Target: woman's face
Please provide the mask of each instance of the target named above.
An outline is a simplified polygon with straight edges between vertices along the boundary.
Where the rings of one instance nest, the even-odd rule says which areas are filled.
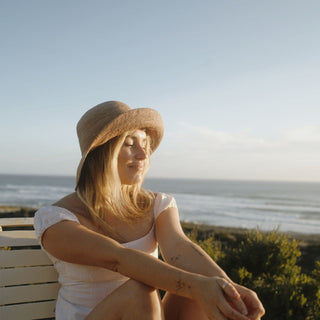
[[[130,185],[142,182],[144,178],[146,172],[148,168],[149,161],[148,160],[148,145],[146,133],[144,130],[136,130],[127,135],[123,144],[120,149],[118,157],[118,171],[121,183],[124,184]]]

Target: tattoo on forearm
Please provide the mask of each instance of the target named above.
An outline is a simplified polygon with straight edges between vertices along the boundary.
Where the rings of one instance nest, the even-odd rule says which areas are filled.
[[[176,282],[176,285],[175,292],[178,294],[180,290],[183,290],[186,286],[186,283],[180,279]],[[192,287],[189,285],[187,287],[189,289]]]
[[[110,271],[117,272],[118,272],[118,263],[117,265],[116,263],[112,265],[110,269],[112,270]]]
[[[176,286],[176,292],[178,292],[185,287],[185,285],[183,281],[179,280],[178,279]]]
[[[204,255],[197,247],[197,246],[192,243],[190,243],[191,248],[200,256],[204,256]]]
[[[174,256],[170,258],[170,263],[173,264],[179,260],[181,255],[176,255],[178,256]]]

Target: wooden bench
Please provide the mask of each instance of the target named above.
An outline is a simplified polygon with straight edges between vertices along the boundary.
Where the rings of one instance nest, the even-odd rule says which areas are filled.
[[[41,250],[33,229],[33,218],[0,218],[0,319],[7,320],[54,319],[54,311],[59,285],[57,281],[58,275],[47,255]]]

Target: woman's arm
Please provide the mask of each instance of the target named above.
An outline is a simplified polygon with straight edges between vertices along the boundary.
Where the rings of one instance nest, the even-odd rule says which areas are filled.
[[[240,293],[242,300],[235,300],[233,302],[238,310],[244,311],[242,301],[243,300],[247,307],[249,313],[248,316],[252,319],[259,319],[264,313],[264,309],[256,294],[252,291],[233,282],[221,268],[209,257],[207,253],[189,239],[187,237],[182,230],[180,222],[177,208],[173,207],[167,209],[161,213],[156,222],[156,235],[160,248],[162,254],[165,261],[170,264],[184,270],[210,277],[217,276],[227,279],[228,282],[232,283],[239,293]]]
[[[198,273],[207,276],[219,276],[231,281],[226,274],[207,254],[203,249],[193,242],[185,235],[180,223],[178,211],[176,208],[172,207],[164,211],[158,218],[156,222],[156,235],[160,248],[162,254],[165,261],[170,264],[188,271]]]
[[[72,263],[103,267],[120,273],[128,277],[142,282],[150,286],[161,289],[186,297],[194,299],[201,302],[209,317],[215,318],[215,315],[221,312],[231,319],[240,320],[247,320],[248,318],[230,307],[223,295],[220,287],[223,282],[222,278],[214,277],[207,277],[174,267],[151,256],[141,251],[126,248],[122,246],[117,242],[109,238],[94,232],[77,223],[69,221],[64,221],[56,224],[47,229],[42,238],[42,243],[45,249],[56,258]],[[234,289],[231,285],[226,292],[229,296],[234,298]]]

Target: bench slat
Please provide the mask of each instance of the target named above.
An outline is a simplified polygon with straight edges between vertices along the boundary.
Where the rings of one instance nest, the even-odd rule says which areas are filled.
[[[28,249],[24,250],[0,250],[0,268],[13,267],[30,266],[52,265],[52,261],[49,258],[45,252],[40,249]]]
[[[58,276],[57,272],[53,266],[49,266],[45,267],[28,267],[14,268],[4,269],[0,270],[1,275],[0,282],[0,286],[18,285],[23,284],[45,283],[46,282],[57,282]]]
[[[55,309],[56,301],[48,301],[44,302],[31,303],[18,305],[0,306],[0,319],[23,320],[38,319],[49,318],[53,318]]]
[[[51,284],[28,285],[22,286],[8,287],[4,287],[0,288],[0,305],[27,302],[48,300],[57,298],[58,292],[60,285],[57,283],[53,283]]]
[[[21,217],[17,218],[1,218],[0,221],[0,226],[33,226],[34,220],[34,218],[26,218]]]
[[[22,246],[39,245],[39,243],[37,239],[33,230],[28,231],[22,230],[19,230],[15,231],[4,231],[0,232],[0,247],[13,246]]]
[[[1,226],[20,227],[29,226],[33,226],[34,218],[20,218],[0,218],[0,283],[0,319],[24,320],[37,319],[54,318],[54,313],[58,291],[60,287],[59,283],[48,283],[46,282],[57,281],[58,275],[46,253],[39,249],[34,249],[30,248],[22,249],[23,246],[40,246],[33,230],[14,230],[2,231]],[[21,247],[21,250],[1,250],[1,247]]]

